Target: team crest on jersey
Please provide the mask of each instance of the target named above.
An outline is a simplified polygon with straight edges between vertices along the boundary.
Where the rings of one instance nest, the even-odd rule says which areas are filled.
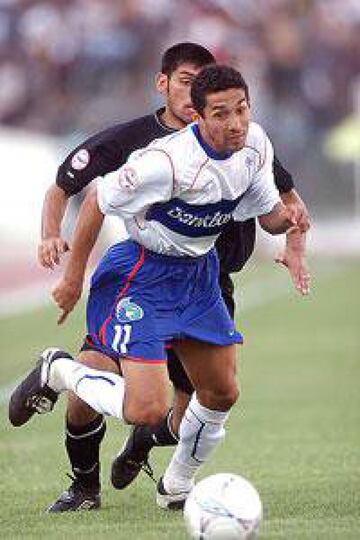
[[[247,156],[245,160],[245,164],[247,168],[249,168],[253,166],[254,165],[254,161],[251,157]]]
[[[88,151],[84,148],[82,149],[81,149],[73,156],[71,161],[71,165],[74,170],[82,170],[87,167],[90,161],[90,155]]]
[[[144,315],[144,312],[141,306],[131,301],[131,297],[126,297],[121,299],[118,303],[116,307],[116,317],[118,321],[123,323],[130,322],[142,319]]]
[[[118,180],[120,187],[130,192],[135,190],[138,185],[139,181],[138,176],[136,172],[132,167],[126,165],[121,168],[119,172],[119,176]]]

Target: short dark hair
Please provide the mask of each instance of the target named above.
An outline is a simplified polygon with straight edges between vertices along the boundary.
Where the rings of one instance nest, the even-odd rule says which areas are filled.
[[[191,87],[191,99],[194,108],[201,116],[206,105],[206,96],[210,93],[218,92],[233,88],[240,88],[244,90],[246,98],[249,102],[249,92],[247,84],[242,76],[240,72],[229,66],[213,64],[203,68],[197,75],[194,80]]]
[[[183,43],[178,43],[167,49],[162,56],[161,67],[161,72],[169,76],[182,64],[189,63],[199,67],[214,63],[215,59],[211,52],[201,45],[190,42],[181,42]]]

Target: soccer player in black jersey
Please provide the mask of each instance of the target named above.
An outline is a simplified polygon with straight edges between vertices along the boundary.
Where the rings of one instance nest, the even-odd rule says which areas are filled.
[[[214,62],[213,56],[205,49],[197,44],[183,43],[169,48],[163,56],[161,73],[157,77],[157,88],[165,98],[165,107],[152,114],[125,124],[116,125],[91,137],[73,151],[59,168],[56,183],[48,189],[43,206],[42,237],[38,253],[40,263],[45,267],[52,268],[60,262],[61,255],[70,248],[60,233],[61,223],[69,197],[79,192],[94,179],[118,168],[124,163],[131,152],[146,145],[151,141],[183,127],[191,121],[194,113],[190,99],[190,88],[192,80],[203,65]],[[49,507],[49,511],[56,512],[96,508],[100,506],[99,453],[100,444],[105,433],[105,420],[74,395],[69,395],[67,412],[66,447],[74,476],[73,484]],[[123,449],[112,464],[112,483],[117,489],[122,489],[135,479],[141,468],[148,469],[148,454],[153,446],[175,445],[177,441],[176,432],[193,389],[178,359],[170,351],[168,364],[169,376],[175,388],[173,408],[160,424],[149,426],[136,426],[132,431]],[[230,313],[234,316],[235,306],[233,296],[234,289],[230,274],[240,271],[253,251],[255,240],[255,220],[250,220],[244,223],[231,221],[217,243],[221,271],[219,278],[224,299]],[[85,264],[80,246],[84,235],[90,236],[94,244],[101,227],[102,222],[84,223],[86,230],[82,228],[81,210],[73,241],[73,255],[66,267],[62,279],[53,292],[54,299],[62,311],[59,322],[63,322],[80,297],[83,284]],[[304,222],[308,221],[307,209],[294,189],[292,178],[275,156],[274,161],[275,181],[284,203],[298,208]],[[85,341],[78,359],[89,366],[116,372],[120,370],[114,361],[96,350],[89,335]],[[301,288],[306,270],[300,255],[291,245],[291,235],[289,235],[287,249],[282,260],[288,267],[295,284]]]

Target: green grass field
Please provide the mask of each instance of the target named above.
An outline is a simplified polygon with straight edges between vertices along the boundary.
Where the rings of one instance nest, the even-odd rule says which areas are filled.
[[[241,278],[243,310],[239,309],[239,325],[247,341],[240,352],[239,373],[243,395],[232,413],[225,442],[198,477],[221,471],[231,471],[248,477],[258,488],[264,504],[265,514],[261,534],[262,539],[360,539],[360,291],[360,260],[313,263],[313,283],[311,296],[302,300],[293,293],[284,272],[267,264],[252,263]],[[65,473],[69,471],[64,451],[63,434],[64,399],[53,414],[37,418],[22,428],[12,429],[7,421],[6,388],[29,368],[39,350],[50,344],[76,350],[83,327],[83,310],[79,308],[63,329],[56,328],[56,309],[48,308],[33,313],[2,320],[0,328],[2,357],[0,366],[1,406],[0,472],[1,477],[0,538],[94,538],[174,540],[187,538],[181,514],[162,512],[154,503],[155,486],[145,474],[124,492],[117,492],[111,488],[108,478],[111,460],[128,430],[113,420],[108,421],[108,432],[102,448],[103,507],[101,511],[68,515],[46,515],[43,510],[70,483]],[[152,460],[157,477],[162,473],[172,449],[157,449]]]

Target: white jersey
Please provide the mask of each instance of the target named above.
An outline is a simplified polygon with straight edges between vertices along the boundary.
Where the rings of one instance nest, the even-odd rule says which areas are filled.
[[[271,143],[263,130],[258,124],[251,122],[244,148],[233,153],[219,154],[207,145],[201,137],[197,123],[193,124],[173,134],[154,141],[144,148],[133,152],[125,165],[101,179],[97,184],[99,208],[105,214],[116,215],[123,219],[129,236],[147,248],[158,253],[179,256],[199,256],[208,252],[214,245],[217,238],[226,224],[232,217],[236,220],[243,221],[253,217],[269,213],[280,199],[273,177],[273,151]]]

